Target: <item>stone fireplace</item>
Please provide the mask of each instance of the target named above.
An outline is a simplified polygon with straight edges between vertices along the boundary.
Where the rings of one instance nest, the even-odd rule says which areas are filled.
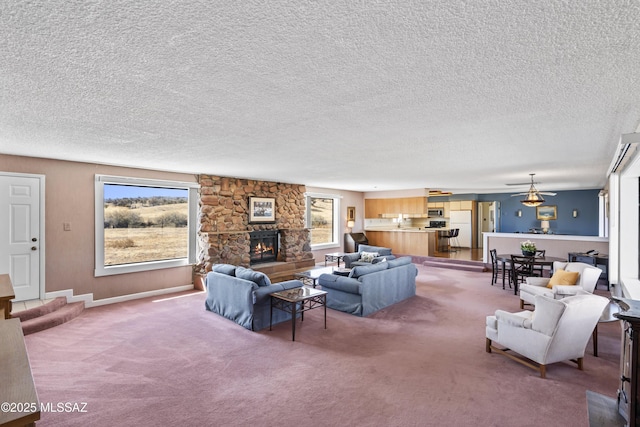
[[[313,260],[313,254],[310,248],[310,231],[305,226],[305,186],[301,185],[206,175],[200,175],[198,179],[200,186],[200,220],[198,232],[198,258],[195,272],[204,273],[215,263],[225,263],[247,267],[256,263],[255,248],[252,242],[252,233],[269,231],[276,234],[275,243],[278,247],[261,253],[259,262],[279,261],[288,263]],[[249,223],[249,198],[251,197],[275,198],[275,223]]]
[[[253,231],[249,233],[250,239],[250,264],[252,265],[262,263],[277,261],[279,242],[279,234],[277,230],[267,230],[265,231]]]

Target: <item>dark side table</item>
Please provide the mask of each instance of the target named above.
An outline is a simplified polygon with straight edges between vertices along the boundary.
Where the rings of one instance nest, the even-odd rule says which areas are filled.
[[[336,262],[337,260],[337,267],[340,267],[340,263],[343,259],[344,255],[348,254],[347,253],[341,252],[333,252],[335,253],[331,253],[325,254],[325,268],[327,264],[327,262]]]
[[[292,314],[292,341],[295,341],[295,326],[297,313],[301,313],[301,321],[304,321],[304,312],[319,307],[324,307],[324,328],[327,329],[326,320],[326,298],[327,292],[306,286],[275,292],[270,294],[271,305],[270,310],[270,332],[272,328],[273,309],[275,308]]]

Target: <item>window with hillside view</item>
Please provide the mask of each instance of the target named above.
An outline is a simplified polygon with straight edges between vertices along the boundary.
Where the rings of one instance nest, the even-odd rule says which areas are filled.
[[[339,198],[331,196],[307,196],[307,227],[310,228],[311,244],[313,249],[319,249],[323,247],[331,247],[339,244],[338,239],[338,218]]]
[[[96,276],[171,267],[188,264],[193,256],[192,244],[195,240],[193,233],[195,225],[195,210],[191,192],[196,184],[98,176],[96,180]]]

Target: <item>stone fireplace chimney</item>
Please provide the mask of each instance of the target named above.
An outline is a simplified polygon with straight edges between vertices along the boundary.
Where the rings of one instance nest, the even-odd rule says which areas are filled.
[[[279,247],[275,256],[277,261],[290,262],[312,259],[313,255],[310,249],[310,234],[308,229],[304,228],[305,219],[305,186],[300,185],[205,175],[200,175],[199,179],[200,187],[200,221],[198,233],[199,247],[197,271],[206,272],[214,263],[225,263],[247,267],[251,265],[251,231],[272,231],[279,232]],[[249,196],[275,198],[275,223],[261,224],[249,224]]]

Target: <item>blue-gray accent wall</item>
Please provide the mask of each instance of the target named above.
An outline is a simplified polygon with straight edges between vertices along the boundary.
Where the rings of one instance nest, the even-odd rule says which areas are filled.
[[[557,206],[557,220],[550,221],[550,229],[552,233],[557,234],[598,236],[599,212],[599,190],[589,190],[561,191],[555,196],[545,196],[545,206]],[[524,197],[511,197],[511,193],[494,193],[490,194],[463,194],[447,197],[430,197],[428,201],[474,200],[481,202],[500,201],[500,223],[497,231],[509,233],[520,232],[528,232],[530,228],[540,229],[540,220],[536,220],[536,208],[523,206],[519,201]],[[575,208],[578,212],[578,216],[573,218],[572,213]],[[519,209],[523,215],[519,218],[516,214]]]

